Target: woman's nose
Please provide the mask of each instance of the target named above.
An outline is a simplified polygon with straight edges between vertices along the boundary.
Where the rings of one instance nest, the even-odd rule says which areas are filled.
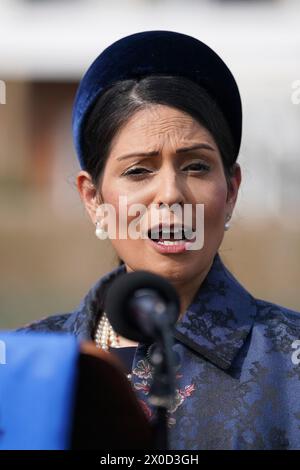
[[[163,204],[171,206],[173,204],[183,204],[185,199],[184,196],[184,190],[182,182],[174,169],[167,168],[169,169],[161,170],[156,180],[158,184],[156,188],[156,192],[155,197],[153,202],[159,206]]]

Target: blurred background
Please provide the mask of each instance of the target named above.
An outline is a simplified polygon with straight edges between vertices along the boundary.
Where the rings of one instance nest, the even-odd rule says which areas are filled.
[[[300,0],[88,0],[0,0],[0,177],[1,239],[0,329],[10,329],[50,314],[70,311],[77,305],[98,278],[117,264],[117,257],[108,243],[98,240],[94,234],[94,227],[86,214],[75,185],[76,175],[79,169],[71,137],[71,109],[78,82],[91,61],[110,43],[126,35],[143,30],[168,29],[192,35],[207,43],[223,58],[235,76],[240,89],[244,108],[243,141],[239,159],[243,174],[243,182],[230,230],[226,233],[220,253],[227,266],[245,287],[257,296],[300,311],[300,228],[299,217],[300,195]]]

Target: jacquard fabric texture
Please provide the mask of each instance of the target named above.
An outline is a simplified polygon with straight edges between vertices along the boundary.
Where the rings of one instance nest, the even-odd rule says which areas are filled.
[[[217,252],[210,270],[184,315],[174,328],[174,347],[179,359],[176,374],[176,401],[169,413],[168,423],[171,449],[300,449],[300,363],[295,346],[300,338],[300,314],[276,304],[255,298],[247,292],[228,270]],[[126,270],[123,264],[108,273],[97,281],[73,312],[48,317],[25,327],[29,331],[68,331],[77,336],[78,340],[92,340],[96,325],[103,308],[106,288],[114,278]],[[132,370],[132,383],[137,396],[151,421],[154,411],[147,401],[152,374],[152,368],[147,359],[148,345],[140,343],[135,352]]]

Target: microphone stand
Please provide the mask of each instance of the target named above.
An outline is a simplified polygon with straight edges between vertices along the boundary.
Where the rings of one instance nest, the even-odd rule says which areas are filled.
[[[151,346],[148,354],[149,360],[154,368],[153,379],[149,393],[149,403],[156,407],[154,426],[155,438],[155,449],[160,450],[167,450],[169,446],[168,439],[168,409],[173,406],[175,395],[175,354],[172,348],[173,344],[173,340],[170,325],[166,320],[168,319],[168,314],[157,318],[158,332],[157,341]]]

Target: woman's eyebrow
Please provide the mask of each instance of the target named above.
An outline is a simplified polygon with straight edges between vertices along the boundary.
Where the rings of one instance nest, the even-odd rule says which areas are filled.
[[[176,149],[176,154],[188,152],[194,150],[200,149],[204,149],[214,151],[217,149],[206,143],[198,143],[200,144],[195,144],[191,146],[188,146]],[[119,157],[117,157],[117,160],[120,161],[128,158],[140,156],[141,157],[147,157],[158,156],[160,152],[158,151],[151,151],[147,152],[135,152],[123,155]]]

